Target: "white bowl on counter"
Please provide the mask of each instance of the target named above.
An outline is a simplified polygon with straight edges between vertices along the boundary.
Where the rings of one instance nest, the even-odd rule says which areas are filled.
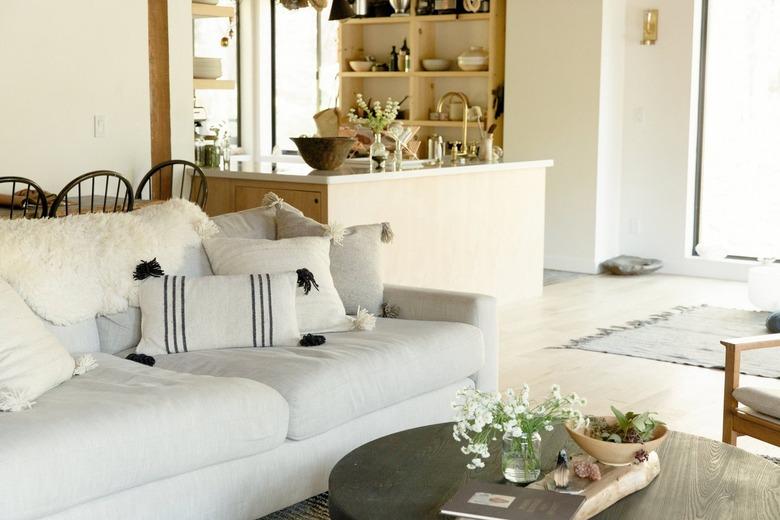
[[[469,50],[461,54],[458,58],[458,65],[461,70],[466,71],[484,71],[489,69],[489,59],[487,51],[481,47],[472,46]]]
[[[428,59],[422,59],[422,66],[425,71],[446,71],[450,69],[451,64],[451,60],[447,59],[433,58]]]
[[[369,61],[363,61],[358,60],[354,61],[349,61],[349,64],[353,71],[358,72],[369,72],[373,66],[373,62]]]

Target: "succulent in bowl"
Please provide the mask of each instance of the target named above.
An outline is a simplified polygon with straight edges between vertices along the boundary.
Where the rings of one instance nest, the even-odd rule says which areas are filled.
[[[644,462],[650,453],[658,448],[664,441],[668,432],[666,425],[654,417],[655,413],[649,412],[638,413],[630,412],[624,413],[612,406],[613,415],[604,417],[590,416],[586,424],[576,428],[571,425],[566,425],[566,430],[577,445],[584,451],[593,457],[606,464],[615,465],[624,465],[636,462]]]

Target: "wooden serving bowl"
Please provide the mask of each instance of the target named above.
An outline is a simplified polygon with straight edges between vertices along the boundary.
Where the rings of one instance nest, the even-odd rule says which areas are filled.
[[[586,434],[583,426],[573,430],[569,424],[565,424],[566,430],[574,441],[584,452],[605,464],[618,466],[632,464],[635,460],[635,455],[637,451],[644,449],[648,454],[656,450],[665,440],[669,429],[664,425],[658,425],[654,432],[653,439],[644,443],[614,443],[593,438]],[[602,417],[611,425],[616,424],[616,418],[611,417]]]
[[[356,139],[349,137],[293,137],[291,139],[296,145],[304,161],[311,167],[317,170],[334,170],[343,164],[356,141]]]

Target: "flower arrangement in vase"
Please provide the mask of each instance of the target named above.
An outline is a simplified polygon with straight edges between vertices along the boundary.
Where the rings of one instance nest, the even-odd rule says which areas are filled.
[[[387,151],[382,141],[382,133],[397,119],[400,103],[389,97],[384,105],[378,101],[366,102],[361,93],[356,95],[356,108],[351,108],[347,116],[349,121],[354,124],[359,124],[370,129],[374,136],[369,155],[372,172],[384,170],[387,157]]]
[[[473,456],[466,468],[475,469],[484,467],[484,459],[490,457],[489,444],[501,436],[502,440],[501,468],[505,478],[511,482],[520,483],[531,482],[539,478],[541,471],[540,453],[541,431],[552,431],[555,425],[568,422],[581,423],[584,417],[578,407],[585,405],[585,401],[573,393],[563,397],[559,385],[553,385],[549,395],[541,402],[531,402],[529,385],[524,385],[519,396],[510,388],[503,396],[499,393],[488,393],[469,388],[459,391],[453,406],[456,411],[456,422],[453,432],[455,440],[466,444],[460,449],[465,455]]]

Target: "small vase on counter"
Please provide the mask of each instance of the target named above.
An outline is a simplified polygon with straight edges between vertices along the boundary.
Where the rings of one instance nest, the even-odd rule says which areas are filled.
[[[385,170],[387,158],[387,151],[382,141],[382,137],[380,133],[374,133],[374,140],[370,148],[370,173],[378,172],[382,172]]]

